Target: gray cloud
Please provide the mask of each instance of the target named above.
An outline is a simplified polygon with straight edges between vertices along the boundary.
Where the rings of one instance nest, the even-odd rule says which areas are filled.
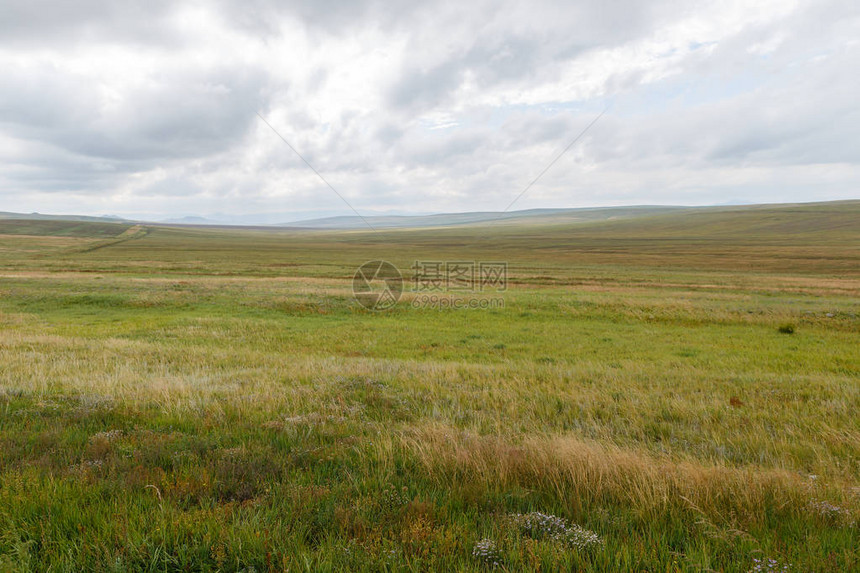
[[[66,46],[70,43],[82,43],[107,41],[151,45],[155,43],[174,44],[182,39],[169,20],[177,4],[166,0],[135,0],[124,2],[112,2],[108,0],[85,0],[73,2],[63,2],[55,0],[5,0],[0,7],[0,35],[3,44],[21,47],[41,48],[47,45]]]
[[[795,8],[779,2],[748,6],[703,2],[427,2],[276,2],[272,0],[122,3],[89,0],[72,4],[13,0],[0,6],[0,61],[5,73],[0,89],[0,210],[49,210],[37,204],[47,194],[66,211],[104,210],[107,203],[114,212],[206,212],[327,211],[340,206],[309,170],[254,114],[258,110],[360,209],[433,211],[501,208],[611,100],[612,110],[524,199],[520,207],[602,203],[714,202],[730,193],[765,201],[775,186],[791,189],[794,201],[856,196],[859,122],[855,101],[860,83],[853,73],[860,63],[860,7],[851,3],[802,1]],[[827,184],[817,184],[823,164],[832,166]]]
[[[36,139],[82,155],[108,159],[137,160],[207,155],[220,150],[247,130],[261,102],[260,91],[263,79],[258,72],[239,69],[219,68],[203,71],[183,71],[150,76],[143,85],[123,95],[119,102],[106,101],[98,87],[85,78],[62,74],[53,69],[11,70],[7,77],[10,81],[0,88],[0,122],[10,134],[27,139]]]

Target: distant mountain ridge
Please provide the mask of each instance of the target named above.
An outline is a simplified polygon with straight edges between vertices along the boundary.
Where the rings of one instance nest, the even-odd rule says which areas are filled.
[[[0,220],[42,220],[111,223],[144,223],[189,226],[225,226],[334,230],[367,229],[369,225],[376,229],[443,227],[463,225],[513,222],[517,221],[554,222],[593,221],[665,213],[690,208],[673,206],[635,206],[631,207],[612,207],[533,209],[507,212],[486,211],[421,215],[395,215],[337,216],[270,224],[256,224],[234,223],[192,215],[169,218],[157,221],[136,220],[113,216],[49,215],[50,214],[0,212]]]
[[[56,215],[37,213],[22,213],[0,212],[0,221],[61,221],[87,223],[135,224],[178,226],[185,227],[205,226],[265,229],[320,230],[368,230],[401,229],[446,228],[464,226],[498,226],[526,224],[543,225],[642,220],[656,216],[685,215],[741,211],[755,212],[764,209],[788,209],[799,206],[812,206],[855,209],[860,202],[855,199],[823,202],[744,205],[683,206],[634,206],[534,209],[506,212],[496,212],[486,211],[421,215],[395,215],[337,216],[294,221],[276,224],[261,224],[229,223],[192,215],[156,221],[136,220],[113,216]]]
[[[171,218],[158,221],[161,223],[188,225],[223,225],[224,223],[198,216],[186,216],[178,218]]]
[[[130,223],[134,221],[111,215],[105,216],[58,215],[46,214],[35,212],[27,214],[23,213],[5,212],[0,211],[0,220],[31,220],[64,221],[94,222],[109,223]]]
[[[535,209],[507,212],[473,212],[407,216],[341,216],[290,222],[277,225],[283,227],[332,230],[337,229],[366,229],[370,227],[377,229],[435,227],[513,222],[536,222],[540,220],[552,222],[592,221],[667,213],[691,208],[675,206],[634,206],[630,207],[562,208],[558,209]]]

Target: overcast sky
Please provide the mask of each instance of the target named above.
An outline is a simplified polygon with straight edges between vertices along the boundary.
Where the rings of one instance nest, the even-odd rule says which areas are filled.
[[[197,215],[232,221],[266,222],[353,213],[258,116],[260,112],[361,214],[502,210],[608,105],[607,113],[512,208],[807,201],[860,198],[860,1],[606,0],[590,2],[383,1],[83,1],[1,0],[0,9],[0,211],[118,215],[151,218]]]

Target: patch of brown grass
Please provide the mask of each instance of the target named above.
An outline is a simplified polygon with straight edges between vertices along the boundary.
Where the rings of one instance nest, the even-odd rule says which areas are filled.
[[[808,498],[808,490],[802,476],[791,472],[757,467],[733,468],[655,456],[567,436],[545,437],[528,437],[518,444],[495,436],[482,436],[441,426],[431,426],[414,430],[401,436],[403,446],[420,460],[428,474],[453,487],[468,483],[482,483],[486,489],[506,490],[516,487],[556,492],[558,496],[569,501],[573,512],[579,512],[585,502],[600,503],[604,501],[629,507],[643,518],[656,515],[673,508],[691,510],[714,518],[730,513],[745,525],[760,524],[765,508],[777,503],[781,508],[801,508]]]

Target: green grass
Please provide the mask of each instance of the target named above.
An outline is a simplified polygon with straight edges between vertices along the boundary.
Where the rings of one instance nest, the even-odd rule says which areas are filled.
[[[0,223],[0,570],[380,571],[484,570],[472,550],[481,539],[492,540],[502,570],[663,571],[750,571],[756,558],[774,558],[798,571],[848,571],[860,567],[857,518],[860,514],[860,355],[857,351],[860,237],[855,225],[860,203],[720,209],[694,216],[682,213],[600,223],[486,226],[371,232],[298,232],[126,226],[112,236],[83,226],[76,237],[14,233]],[[351,298],[351,277],[358,265],[375,257],[391,260],[407,273],[414,260],[507,260],[510,279],[503,309],[431,311],[402,303],[387,313],[366,312]],[[602,544],[585,548],[518,528],[509,515],[536,511],[552,514],[599,534]]]
[[[55,220],[39,220],[19,219],[4,220],[0,219],[0,234],[69,237],[85,237],[108,238],[115,237],[127,230],[132,225],[117,223],[107,223]]]

